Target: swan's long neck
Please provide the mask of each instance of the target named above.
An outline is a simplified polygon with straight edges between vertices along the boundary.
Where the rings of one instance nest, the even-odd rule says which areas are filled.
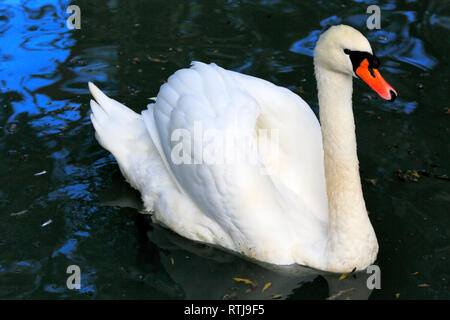
[[[315,70],[318,87],[318,95],[324,154],[324,162],[329,214],[327,253],[329,267],[338,272],[342,270],[353,270],[353,266],[359,270],[364,268],[375,260],[378,249],[376,237],[367,214],[361,186],[358,164],[355,128],[352,106],[352,76],[335,72],[316,66]]]

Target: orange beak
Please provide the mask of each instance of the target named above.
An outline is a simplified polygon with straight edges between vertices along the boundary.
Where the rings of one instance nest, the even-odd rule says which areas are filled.
[[[364,59],[356,70],[355,73],[377,93],[381,97],[386,100],[394,101],[397,96],[397,92],[385,81],[377,69],[373,68],[374,69],[369,69],[369,63],[367,59]]]

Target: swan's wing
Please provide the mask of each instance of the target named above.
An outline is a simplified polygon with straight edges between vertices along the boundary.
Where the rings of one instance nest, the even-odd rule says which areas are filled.
[[[273,157],[269,154],[260,153],[264,162],[268,163],[275,172],[274,176],[279,177],[281,183],[302,199],[312,213],[323,222],[328,222],[328,202],[326,192],[323,158],[322,136],[319,121],[310,107],[303,99],[286,88],[280,87],[262,79],[219,68],[220,73],[227,73],[247,93],[256,100],[261,109],[257,122],[257,129],[269,129],[278,133],[279,148],[278,157]]]
[[[238,88],[232,79],[223,76],[211,65],[195,63],[191,69],[180,70],[170,77],[167,83],[162,86],[153,109],[156,124],[164,153],[174,175],[183,189],[203,213],[218,223],[233,241],[225,243],[229,249],[265,260],[290,263],[293,259],[283,252],[284,256],[280,256],[279,247],[291,241],[288,222],[283,217],[283,209],[277,198],[277,191],[269,177],[260,174],[258,163],[253,165],[243,161],[233,161],[237,148],[230,147],[222,159],[218,149],[210,150],[209,147],[219,146],[234,132],[248,129],[253,132],[260,107],[253,98]],[[216,159],[205,160],[200,150],[211,152],[211,156],[217,150],[218,154]],[[244,148],[237,153],[244,158],[250,152]],[[217,244],[224,245],[223,239],[215,239]],[[170,213],[176,215],[183,215],[183,210]],[[270,245],[266,239],[274,239]]]
[[[287,243],[292,243],[293,235],[297,233],[299,225],[304,227],[306,232],[314,232],[308,225],[308,218],[301,220],[303,216],[293,217],[292,208],[286,202],[284,191],[288,191],[277,179],[261,172],[265,165],[265,159],[258,154],[256,160],[250,148],[231,147],[232,154],[225,153],[224,157],[219,156],[210,164],[200,150],[211,152],[210,146],[218,146],[221,142],[225,143],[230,131],[246,132],[247,129],[254,134],[260,120],[261,105],[249,92],[242,80],[237,82],[234,74],[216,66],[194,63],[192,68],[177,71],[161,88],[153,108],[153,112],[162,150],[174,176],[183,190],[201,210],[205,214],[219,223],[227,234],[233,239],[229,249],[240,251],[249,256],[254,256],[261,260],[288,264],[293,262],[289,250],[278,250]],[[222,244],[221,239],[216,239],[217,244]],[[182,210],[172,214],[183,214]],[[217,159],[223,159],[222,163],[218,163]],[[237,159],[236,150],[241,158]],[[185,151],[190,145],[190,152]],[[300,223],[293,224],[293,219]],[[284,125],[280,119],[279,125]],[[237,161],[227,161],[231,158]],[[307,207],[301,207],[307,212]],[[245,161],[251,159],[256,162]]]

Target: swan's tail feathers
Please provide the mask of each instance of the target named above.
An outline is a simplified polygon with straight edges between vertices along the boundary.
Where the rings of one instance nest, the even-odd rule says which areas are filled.
[[[130,185],[141,192],[143,202],[147,211],[153,210],[154,204],[164,190],[175,190],[176,186],[174,185],[168,172],[147,128],[142,115],[136,113],[122,104],[108,97],[92,83],[89,83],[89,89],[95,100],[91,100],[91,110],[92,108],[91,120],[94,126],[98,142],[106,149],[113,154],[117,161],[123,175]]]
[[[95,129],[95,136],[100,145],[113,154],[116,159],[123,174],[129,183],[138,190],[141,187],[137,177],[135,177],[135,168],[137,160],[144,162],[152,157],[152,142],[141,116],[124,105],[108,97],[93,84],[89,81],[89,89],[95,100],[91,100],[90,104],[92,112],[91,116],[91,121]]]
[[[115,156],[118,161],[125,161],[129,153],[133,152],[144,153],[151,147],[151,141],[142,118],[143,117],[122,104],[108,97],[93,84],[89,81],[89,88],[91,93],[95,100],[91,100],[90,104],[92,112],[91,119],[95,129],[98,142]]]

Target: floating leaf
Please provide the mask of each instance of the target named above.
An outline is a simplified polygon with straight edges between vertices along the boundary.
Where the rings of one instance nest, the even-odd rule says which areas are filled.
[[[274,299],[278,299],[282,297],[282,294],[276,294],[274,295],[273,295],[269,298]]]
[[[374,186],[376,185],[377,181],[376,179],[371,179],[367,178],[363,180],[365,180],[365,181],[373,185]]]
[[[269,282],[265,284],[262,290],[262,292],[263,292],[268,289],[271,285],[273,283]]]
[[[247,284],[249,284],[255,287],[256,287],[256,284],[252,281],[248,279],[240,278],[233,278],[233,280],[239,282],[243,282]]]
[[[431,285],[424,283],[420,284],[419,283],[418,287],[428,287]]]
[[[408,170],[405,172],[400,171],[402,170],[398,170],[397,173],[397,178],[402,181],[409,181],[418,182],[418,180],[421,176],[416,171]]]
[[[441,175],[437,175],[426,171],[424,170],[408,170],[405,172],[399,170],[395,173],[397,174],[397,178],[402,181],[410,181],[417,182],[419,178],[424,177],[428,177],[445,180],[450,180],[450,178],[445,174]]]
[[[327,300],[334,300],[344,294],[355,290],[355,288],[348,288],[350,289],[345,289],[340,291],[333,295],[327,298]]]
[[[24,210],[17,212],[9,214],[12,216],[18,216],[26,213],[28,210]]]
[[[51,219],[47,221],[42,224],[41,227],[44,227],[52,223],[53,222]]]
[[[410,174],[415,177],[420,178],[420,176],[417,172],[413,171],[410,173]]]
[[[339,280],[342,280],[346,278],[347,276],[347,274],[342,274],[339,278]]]
[[[407,170],[406,174],[406,178],[407,177],[409,181],[417,182],[420,177],[420,176],[417,172],[409,170]]]
[[[159,58],[155,58],[150,56],[151,55],[147,55],[146,57],[149,61],[156,62],[166,63],[167,61],[168,60],[163,60]]]

